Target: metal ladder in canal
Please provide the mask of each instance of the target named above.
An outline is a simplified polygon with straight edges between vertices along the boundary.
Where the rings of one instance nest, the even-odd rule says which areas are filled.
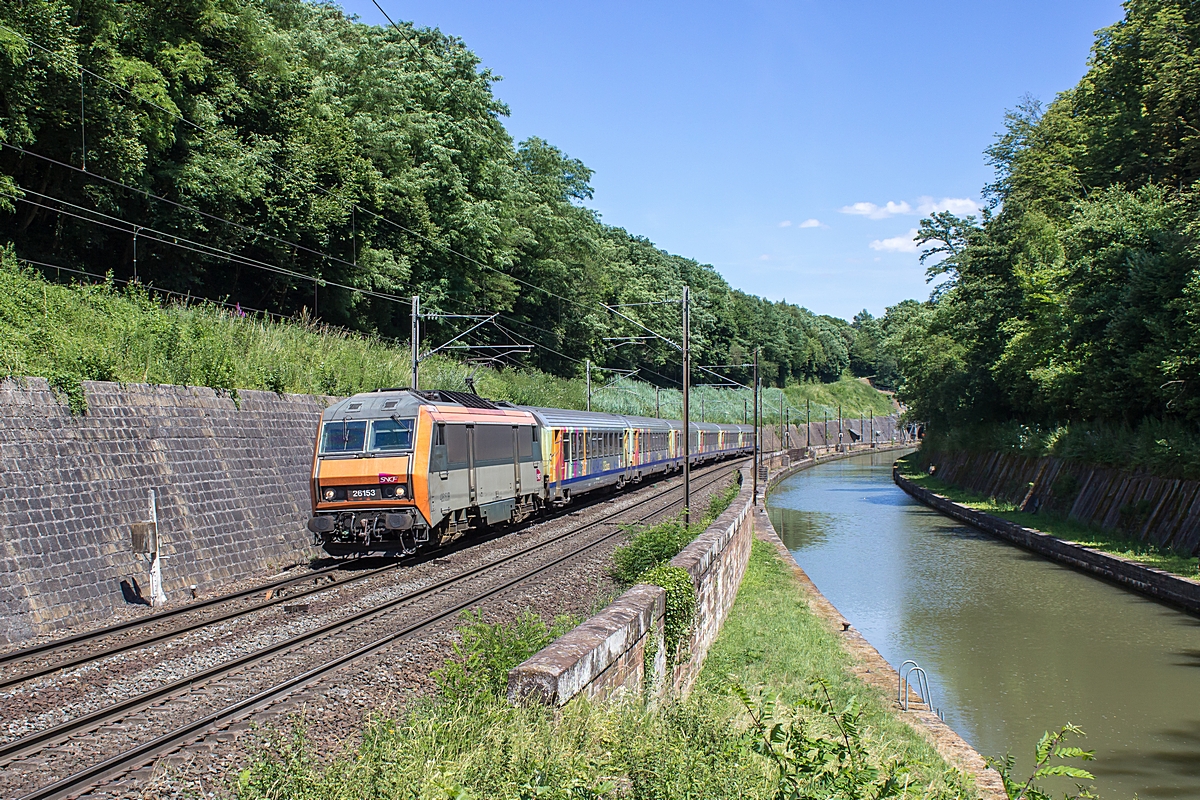
[[[916,661],[910,659],[903,662],[898,671],[898,688],[897,701],[903,711],[909,711],[910,683],[910,677],[914,678],[912,685],[914,690],[924,701],[929,709],[940,719],[944,721],[943,712],[933,704],[926,671],[918,665]]]

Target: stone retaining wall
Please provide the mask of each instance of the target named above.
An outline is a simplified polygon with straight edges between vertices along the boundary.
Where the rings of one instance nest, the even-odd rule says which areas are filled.
[[[579,694],[601,699],[620,691],[643,692],[646,687],[645,654],[651,636],[656,638],[653,674],[663,676],[666,663],[663,639],[665,592],[659,587],[640,584],[633,587],[612,604],[512,670],[509,677],[508,698],[515,703],[533,701],[560,706]],[[688,646],[689,660],[672,667],[671,685],[679,691],[687,692],[698,676],[705,657],[735,599],[749,556],[753,528],[751,483],[746,475],[739,494],[722,515],[669,563],[689,571],[697,592],[697,616]],[[667,688],[661,682],[654,690]]]
[[[235,579],[263,569],[302,561],[312,553],[304,524],[309,514],[308,487],[313,441],[324,398],[242,390],[237,403],[206,388],[84,382],[88,413],[76,417],[56,398],[44,379],[0,382],[0,575],[0,642],[19,641],[66,626],[103,619],[140,592],[149,596],[146,560],[130,552],[129,524],[148,518],[148,490],[155,489],[164,548],[164,589],[177,595],[191,585]]]
[[[1185,578],[1079,544],[1068,542],[1046,534],[961,505],[917,485],[900,475],[897,468],[893,466],[893,480],[905,491],[916,499],[940,512],[1025,548],[1080,570],[1096,575],[1193,613],[1200,613],[1200,582]]]
[[[1163,478],[1147,474],[1047,457],[1035,459],[1010,453],[984,452],[922,453],[918,462],[923,469],[935,463],[939,480],[988,496],[1016,504],[1023,510],[1054,509],[1084,523],[1118,531],[1132,538],[1193,555],[1200,553],[1200,481]]]

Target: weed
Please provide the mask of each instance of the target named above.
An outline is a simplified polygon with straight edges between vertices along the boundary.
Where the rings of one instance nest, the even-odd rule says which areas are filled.
[[[471,700],[484,696],[504,697],[507,689],[509,672],[518,665],[578,624],[578,619],[568,615],[557,616],[549,627],[533,609],[527,609],[512,623],[485,623],[481,611],[465,612],[459,627],[460,640],[453,645],[453,656],[432,674],[442,696],[451,701]]]
[[[1053,800],[1051,793],[1040,783],[1044,778],[1059,777],[1089,781],[1094,780],[1094,776],[1086,770],[1076,766],[1055,761],[1079,760],[1084,762],[1094,760],[1094,753],[1080,748],[1067,746],[1066,742],[1070,736],[1085,736],[1084,731],[1069,723],[1055,733],[1045,732],[1035,747],[1034,771],[1024,781],[1014,778],[1015,758],[1009,753],[1003,759],[987,758],[987,763],[1001,775],[1009,800]],[[1076,783],[1077,792],[1072,795],[1064,795],[1064,800],[1083,800],[1097,797],[1091,791]]]

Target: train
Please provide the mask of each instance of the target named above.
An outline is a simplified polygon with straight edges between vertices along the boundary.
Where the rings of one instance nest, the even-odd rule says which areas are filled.
[[[620,490],[656,476],[683,470],[683,422],[656,418],[516,405],[464,392],[397,388],[355,394],[328,407],[322,414],[313,452],[311,479],[312,513],[307,525],[315,543],[331,555],[378,553],[405,554],[440,547],[473,531],[518,524],[548,509],[564,506],[589,493]],[[753,426],[694,422],[689,425],[691,463],[695,465],[753,453]]]

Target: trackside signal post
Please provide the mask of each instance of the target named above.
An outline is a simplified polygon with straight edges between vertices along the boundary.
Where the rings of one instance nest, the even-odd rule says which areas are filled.
[[[131,546],[136,554],[149,556],[150,564],[150,604],[155,607],[166,605],[167,599],[162,585],[161,550],[161,540],[158,533],[158,525],[155,490],[151,489],[149,493],[149,521],[134,523],[131,527]]]

